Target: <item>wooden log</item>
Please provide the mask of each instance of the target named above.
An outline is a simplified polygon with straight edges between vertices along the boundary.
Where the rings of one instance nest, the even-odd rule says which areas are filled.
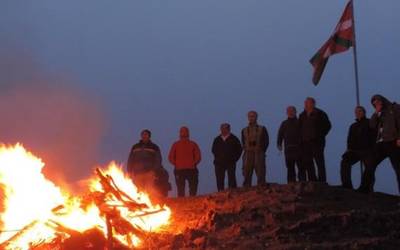
[[[52,220],[48,220],[45,224],[47,226],[54,229],[57,232],[61,232],[70,235],[70,236],[75,235],[82,234],[79,231],[69,228],[63,225],[56,221]]]
[[[14,235],[11,238],[4,242],[0,245],[0,249],[5,249],[12,244],[12,242],[18,241],[19,238],[23,236],[26,232],[30,230],[37,225],[38,221],[36,220],[32,222],[24,227],[20,230]]]
[[[131,209],[132,209],[138,210],[147,208],[149,207],[145,204],[136,202],[128,195],[121,190],[120,190],[111,176],[107,175],[107,176],[98,168],[97,167],[96,172],[100,179],[100,183],[106,193],[110,193],[114,195],[116,199],[123,203],[124,204]]]
[[[111,223],[111,219],[109,215],[106,215],[106,219],[107,233],[107,250],[113,250],[113,228]]]

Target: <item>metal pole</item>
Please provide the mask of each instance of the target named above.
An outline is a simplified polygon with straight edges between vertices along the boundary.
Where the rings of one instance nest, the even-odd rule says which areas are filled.
[[[354,63],[355,75],[356,93],[356,103],[358,107],[360,104],[360,91],[359,84],[358,65],[357,49],[356,40],[356,27],[354,11],[354,1],[352,0],[352,12],[353,30],[353,53]]]
[[[359,83],[358,64],[357,50],[356,39],[356,29],[354,5],[354,0],[350,0],[352,1],[352,13],[353,33],[353,53],[354,63],[355,79],[356,99],[356,105],[359,106],[360,106],[361,102],[360,101],[360,92]],[[363,173],[363,164],[361,160],[360,162],[360,179],[362,179]]]

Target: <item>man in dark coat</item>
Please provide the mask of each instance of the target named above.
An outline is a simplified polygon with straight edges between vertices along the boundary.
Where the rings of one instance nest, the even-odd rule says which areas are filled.
[[[342,186],[345,188],[353,189],[351,177],[351,170],[353,165],[360,161],[365,164],[365,160],[371,153],[373,147],[375,143],[375,136],[374,130],[370,128],[369,124],[369,120],[366,116],[366,112],[365,108],[361,106],[356,106],[355,111],[356,121],[350,126],[347,139],[347,151],[343,154],[341,164],[341,174]]]
[[[392,102],[380,95],[376,95],[372,97],[371,102],[375,109],[375,112],[370,120],[370,125],[372,129],[375,129],[377,134],[373,152],[366,162],[366,168],[364,173],[359,191],[364,192],[373,192],[374,182],[375,184],[375,172],[377,167],[384,159],[389,158],[391,162],[392,166],[395,171],[397,179],[399,191],[400,193],[400,105]]]
[[[317,108],[316,107],[316,102],[314,98],[308,97],[305,101],[305,109],[302,113],[299,118],[302,139],[303,159],[303,163],[306,170],[310,174],[308,177],[310,181],[315,181],[316,179],[315,175],[314,160],[316,164],[318,171],[318,181],[326,183],[326,172],[324,152],[326,141],[326,137],[329,132],[331,128],[331,124],[327,114],[323,111]]]
[[[129,155],[127,167],[128,172],[136,186],[142,191],[144,191],[163,196],[169,192],[164,189],[170,185],[168,181],[168,172],[166,176],[161,163],[162,161],[160,150],[158,146],[151,141],[151,133],[148,129],[141,131],[141,140],[132,147]]]
[[[242,130],[242,143],[244,152],[243,159],[243,170],[244,182],[243,186],[247,187],[251,186],[253,172],[255,171],[257,178],[257,185],[262,185],[266,183],[266,151],[268,147],[269,143],[269,138],[268,133],[266,127],[262,126],[257,123],[258,115],[256,111],[248,111],[248,117],[249,125]]]
[[[297,112],[295,106],[289,106],[287,109],[287,114],[288,118],[282,122],[278,133],[277,146],[279,151],[283,150],[282,145],[284,141],[284,147],[285,159],[287,170],[287,182],[289,183],[296,182],[296,171],[295,167],[297,166],[298,178],[299,181],[306,181],[306,173],[301,163],[301,132],[299,122],[297,118]]]
[[[224,122],[220,127],[221,134],[214,139],[212,147],[212,152],[214,156],[214,161],[216,178],[218,191],[224,190],[224,186],[225,174],[227,171],[228,179],[228,184],[229,188],[237,188],[236,175],[236,164],[240,157],[242,153],[242,147],[239,139],[235,135],[231,133],[231,129],[230,124]]]

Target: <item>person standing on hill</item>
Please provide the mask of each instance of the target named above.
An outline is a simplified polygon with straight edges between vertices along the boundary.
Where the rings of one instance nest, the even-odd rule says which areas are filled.
[[[156,144],[151,141],[151,131],[146,129],[141,132],[141,139],[139,142],[132,146],[129,156],[127,166],[127,170],[133,181],[139,190],[154,193],[155,191],[158,195],[163,196],[167,194],[164,190],[160,190],[158,178],[158,174],[164,170],[162,166],[162,160],[161,153],[159,148]],[[162,180],[164,182],[169,183],[168,180],[168,176]]]
[[[214,139],[212,147],[212,152],[214,156],[215,174],[216,174],[217,186],[218,191],[224,190],[225,174],[227,171],[228,179],[228,184],[229,188],[237,188],[236,175],[236,162],[240,159],[242,152],[242,147],[239,139],[235,135],[231,133],[231,129],[230,124],[224,122],[220,127],[221,134]]]
[[[343,154],[341,164],[341,176],[342,186],[345,188],[353,189],[353,186],[351,178],[351,169],[357,162],[361,162],[365,164],[365,161],[372,152],[373,147],[375,143],[375,138],[376,136],[373,129],[370,128],[369,124],[370,120],[366,116],[366,112],[365,108],[361,106],[356,106],[355,111],[356,121],[350,126],[347,139],[347,151]]]
[[[248,114],[248,119],[249,125],[242,130],[242,143],[244,152],[243,159],[243,171],[244,181],[243,186],[248,187],[252,186],[252,180],[253,172],[255,171],[257,178],[257,185],[262,185],[266,183],[266,153],[269,143],[269,136],[266,127],[262,126],[257,123],[258,115],[256,111],[249,111]]]
[[[326,173],[325,160],[324,153],[326,141],[326,137],[331,129],[331,124],[327,114],[320,109],[316,108],[316,102],[314,98],[308,97],[305,101],[305,107],[299,118],[302,139],[303,161],[304,166],[309,175],[308,177],[310,181],[317,181],[327,183]],[[314,160],[318,170],[318,179],[316,178],[315,173]]]
[[[198,184],[198,171],[197,167],[201,160],[201,152],[197,144],[193,141],[189,139],[190,135],[189,129],[186,127],[180,127],[180,139],[173,144],[170,150],[169,156],[169,160],[171,164],[175,167],[174,171],[177,189],[178,197],[185,197],[185,185],[187,180],[189,186],[189,196],[196,196],[197,192]]]
[[[279,151],[284,150],[282,145],[284,142],[284,147],[285,161],[287,169],[287,182],[290,183],[296,182],[296,165],[297,167],[297,175],[299,181],[306,181],[306,173],[301,163],[301,137],[299,121],[297,117],[297,112],[295,106],[289,106],[286,111],[287,115],[287,119],[281,123],[278,134],[277,145]]]
[[[364,173],[359,191],[364,193],[373,192],[375,180],[375,173],[376,169],[381,162],[387,158],[389,158],[397,178],[399,193],[400,191],[400,105],[396,103],[393,103],[381,95],[374,95],[371,99],[371,103],[375,109],[375,111],[370,120],[370,127],[375,130],[377,134],[374,146],[373,152],[367,160],[366,160]]]

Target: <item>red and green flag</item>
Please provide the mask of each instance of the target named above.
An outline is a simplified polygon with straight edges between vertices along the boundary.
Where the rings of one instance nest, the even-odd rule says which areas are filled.
[[[351,47],[354,46],[355,41],[354,30],[353,7],[353,2],[354,1],[350,0],[345,9],[343,14],[332,35],[329,39],[319,50],[311,59],[310,62],[314,68],[313,78],[313,82],[316,86],[320,80],[326,65],[328,61],[330,56],[339,53],[346,51]]]

